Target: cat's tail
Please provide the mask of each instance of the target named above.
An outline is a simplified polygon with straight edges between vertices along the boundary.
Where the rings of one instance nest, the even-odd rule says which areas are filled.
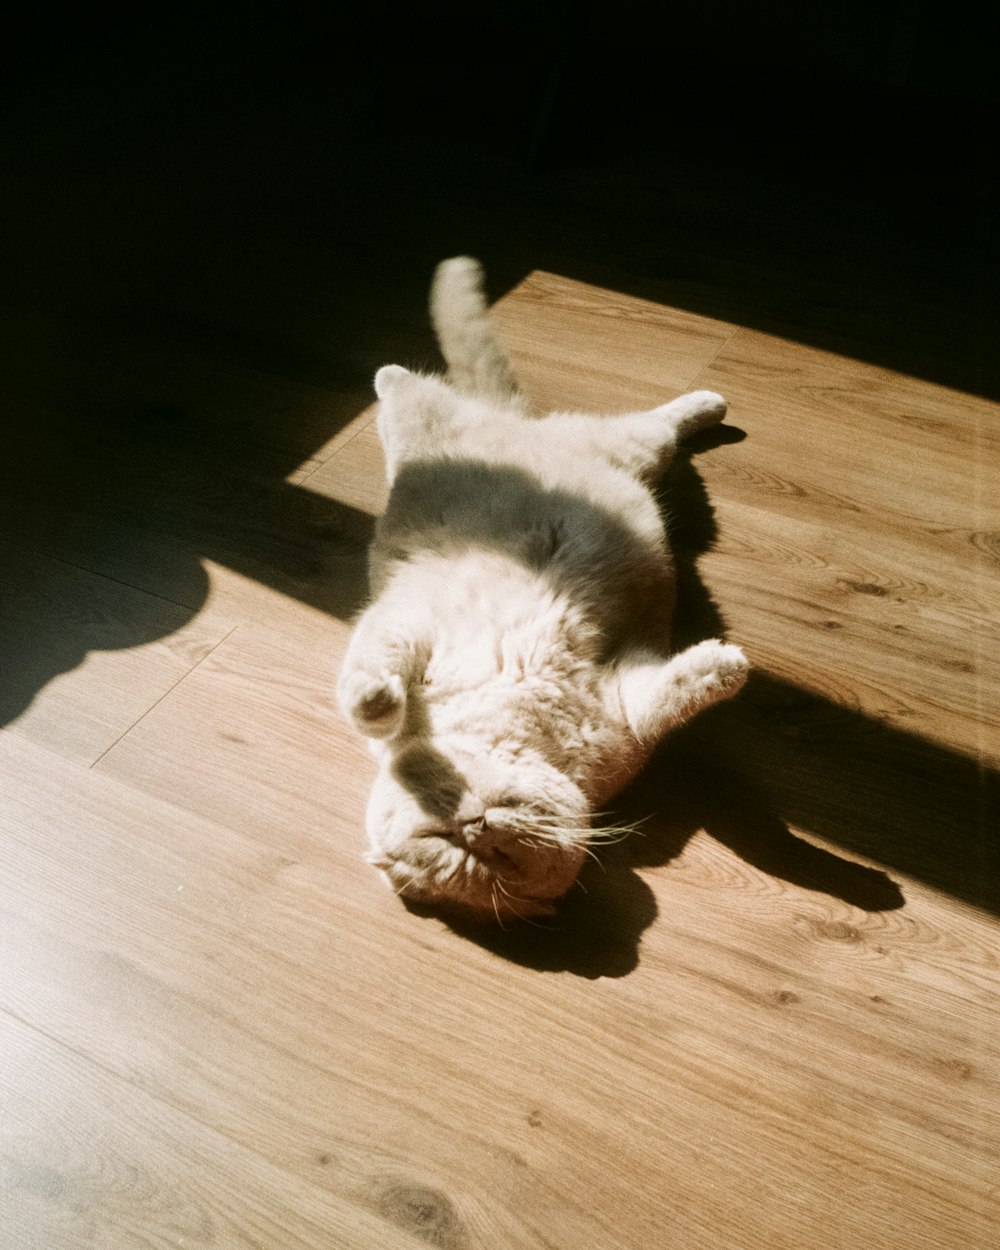
[[[435,272],[430,292],[430,312],[439,345],[448,367],[450,380],[458,389],[481,397],[508,403],[523,403],[523,398],[509,363],[494,334],[486,301],[482,268],[476,260],[462,256],[440,262]]]

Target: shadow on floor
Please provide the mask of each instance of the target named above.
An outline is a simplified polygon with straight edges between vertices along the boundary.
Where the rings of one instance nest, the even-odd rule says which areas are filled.
[[[602,852],[600,865],[589,864],[553,920],[502,930],[456,926],[462,934],[500,956],[545,972],[570,972],[587,978],[624,976],[637,966],[642,935],[658,914],[654,895],[635,870],[669,864],[700,829],[735,853],[744,863],[774,879],[836,898],[864,912],[890,911],[905,905],[905,892],[890,874],[898,872],[1000,915],[1000,857],[993,829],[1000,796],[1000,775],[956,754],[843,709],[766,674],[757,674],[733,706],[714,710],[664,743],[639,780],[621,797],[613,815],[618,818],[644,820],[641,834]],[[845,857],[792,833],[789,823],[850,853],[888,866],[889,872]]]

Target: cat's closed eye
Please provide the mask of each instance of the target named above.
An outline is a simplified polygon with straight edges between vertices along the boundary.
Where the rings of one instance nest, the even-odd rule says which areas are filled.
[[[461,839],[457,830],[441,828],[436,826],[428,826],[414,830],[410,836],[415,839],[422,839],[437,838],[454,843],[458,843]]]

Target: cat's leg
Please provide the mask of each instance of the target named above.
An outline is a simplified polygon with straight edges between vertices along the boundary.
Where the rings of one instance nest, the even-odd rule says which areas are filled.
[[[701,390],[688,393],[650,411],[623,415],[612,423],[618,428],[619,440],[609,451],[609,457],[641,479],[647,479],[664,471],[675,453],[678,442],[702,429],[708,428],[722,421],[727,410],[726,399],[714,392]]]
[[[652,410],[649,415],[667,421],[671,427],[674,440],[681,440],[701,430],[722,422],[727,410],[727,401],[718,393],[707,390],[696,390],[685,394]]]
[[[392,484],[401,465],[408,461],[433,459],[457,449],[459,436],[480,424],[495,420],[496,413],[466,396],[460,396],[440,378],[418,374],[395,364],[379,368],[375,376],[375,390],[380,401],[376,427],[385,454],[387,481]]]
[[[610,673],[606,690],[610,707],[623,717],[634,736],[643,744],[651,746],[670,730],[690,719],[703,708],[732,697],[742,688],[748,673],[748,662],[740,647],[708,639],[667,659],[645,652],[634,653],[623,658]]]
[[[703,390],[691,392],[652,410],[609,417],[585,414],[556,414],[545,419],[546,425],[563,427],[567,436],[642,480],[649,480],[663,471],[672,459],[679,441],[702,429],[718,424],[724,418],[727,408],[726,400],[717,393]]]
[[[434,437],[434,422],[425,402],[420,401],[420,377],[397,365],[389,365],[378,369],[374,381],[375,391],[380,402],[376,422],[376,428],[384,453],[387,483],[392,486],[401,463],[418,457],[421,445],[429,443]]]
[[[392,738],[402,729],[406,715],[407,693],[418,669],[425,661],[419,635],[414,629],[413,611],[407,615],[391,598],[376,603],[359,618],[345,656],[337,686],[338,701],[345,716],[368,738]]]
[[[380,402],[376,427],[385,456],[387,482],[392,484],[401,465],[408,460],[429,458],[439,453],[452,424],[454,406],[451,394],[437,379],[420,375],[395,364],[378,369],[374,381],[376,394]]]

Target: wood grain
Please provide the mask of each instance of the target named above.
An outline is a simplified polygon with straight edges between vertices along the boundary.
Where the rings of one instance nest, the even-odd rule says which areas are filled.
[[[4,586],[3,612],[0,621],[0,648],[6,660],[0,702],[0,717],[17,732],[86,764],[93,763],[176,683],[192,670],[233,627],[232,620],[211,609],[197,616],[187,609],[136,588],[0,541],[0,581]]]
[[[647,301],[623,297],[612,291],[598,291],[599,314],[589,293],[594,290],[551,273],[532,272],[518,288],[514,299],[500,300],[493,311],[499,334],[516,361],[518,377],[538,411],[569,410],[624,412],[649,408],[690,387],[699,370],[708,364],[729,338],[735,327]],[[619,345],[610,356],[607,349],[612,339]],[[552,346],[555,342],[565,345],[553,353]]]
[[[355,1246],[359,1236],[398,1250],[413,1245],[412,1237],[363,1203],[340,1201],[321,1184],[323,1163],[314,1182],[270,1164],[253,1148],[242,1148],[226,1136],[4,1014],[0,1016],[0,1039],[5,1061],[2,1082],[6,1133],[0,1183],[4,1197],[4,1224],[0,1244],[18,1250],[47,1250],[51,1247],[108,1250],[135,1245],[165,1248],[188,1245],[271,1245],[307,1250]]]
[[[35,702],[0,732],[0,1047],[0,1185],[3,1250],[132,1250],[132,1246],[289,1247],[615,1247],[955,1250],[992,1245],[1000,1212],[994,1169],[1000,1145],[1000,983],[993,804],[997,782],[995,407],[912,378],[550,273],[535,273],[501,301],[497,322],[534,398],[598,409],[649,405],[695,385],[723,390],[744,440],[703,446],[665,487],[682,561],[682,634],[728,631],[757,666],[744,696],[669,741],[619,806],[645,821],[641,834],[592,865],[553,926],[472,933],[406,912],[361,859],[363,809],[373,761],[336,715],[332,684],[363,589],[363,545],[385,487],[367,400],[291,466],[259,435],[232,457],[174,428],[81,458],[75,487],[59,457],[37,465],[36,497],[4,501],[15,536],[4,547],[24,655],[37,643]],[[88,654],[86,664],[50,681],[58,638]]]

